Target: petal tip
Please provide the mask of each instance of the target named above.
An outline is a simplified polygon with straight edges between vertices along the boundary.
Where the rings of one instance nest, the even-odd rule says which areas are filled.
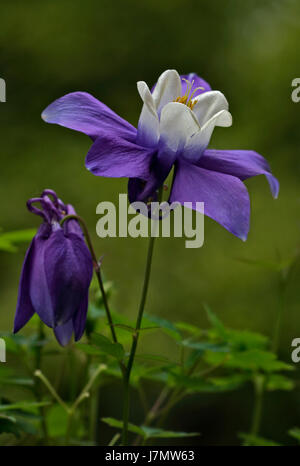
[[[49,108],[48,106],[41,114],[41,116],[42,120],[48,123],[49,121],[50,123],[50,115],[48,111],[48,107]]]
[[[274,199],[278,199],[279,194],[280,186],[279,182],[277,182],[277,185],[275,189],[273,190],[272,195]]]

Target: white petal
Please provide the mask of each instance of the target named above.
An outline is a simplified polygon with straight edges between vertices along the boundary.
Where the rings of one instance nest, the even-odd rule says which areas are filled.
[[[198,120],[201,127],[211,118],[217,113],[223,110],[228,110],[228,103],[225,97],[221,92],[217,91],[210,91],[202,94],[194,99],[193,98],[193,102],[196,101],[196,102],[193,108],[193,112],[197,115]]]
[[[159,115],[160,115],[162,108],[168,103],[174,101],[177,97],[181,96],[181,80],[179,75],[176,70],[167,70],[163,73],[162,73],[158,80],[155,88],[152,95]]]
[[[200,127],[196,118],[190,108],[183,104],[174,102],[171,102],[164,106],[161,113],[160,124],[160,143],[169,150],[174,153],[178,153],[182,151],[185,145],[187,140],[191,138],[196,133],[200,131]]]
[[[154,147],[158,143],[159,135],[159,121],[158,116],[153,98],[151,93],[146,83],[140,80],[137,84],[138,91],[144,103],[139,120],[138,127],[137,143],[147,147]]]
[[[232,126],[232,116],[229,111],[225,110],[221,110],[212,116],[205,124],[202,128],[201,131],[208,130],[211,126],[213,130],[215,126],[228,127]]]
[[[232,122],[232,117],[230,113],[226,110],[222,110],[217,113],[211,118],[206,123],[201,129],[198,133],[194,134],[187,142],[185,147],[183,156],[188,160],[193,161],[197,161],[201,156],[202,152],[206,149],[208,145],[213,131],[216,126],[220,126],[227,127],[231,126]]]

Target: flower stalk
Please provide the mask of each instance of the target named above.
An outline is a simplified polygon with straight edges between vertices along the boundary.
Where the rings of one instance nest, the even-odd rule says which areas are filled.
[[[251,435],[256,436],[259,434],[260,427],[261,423],[262,412],[263,402],[264,387],[265,383],[265,379],[263,375],[256,375],[253,382],[254,384],[254,391],[255,395],[254,404],[253,414],[252,418]]]
[[[50,393],[53,397],[62,407],[66,412],[68,416],[65,440],[66,445],[69,445],[73,418],[76,411],[78,407],[85,399],[89,398],[91,389],[99,374],[103,371],[108,367],[104,364],[100,364],[80,393],[72,405],[68,406],[59,395],[51,383],[45,375],[40,370],[36,370],[34,374],[37,377],[42,381]]]
[[[147,256],[145,270],[143,286],[140,304],[139,307],[137,319],[130,352],[128,362],[124,376],[124,393],[123,416],[123,421],[122,444],[127,446],[128,442],[128,426],[129,414],[130,396],[129,392],[130,386],[130,377],[137,348],[138,340],[145,306],[146,302],[149,285],[153,253],[155,241],[155,233],[153,233],[149,239]],[[160,203],[162,199],[163,187],[160,187],[158,195],[158,202]],[[155,219],[155,225],[157,228],[159,220]]]

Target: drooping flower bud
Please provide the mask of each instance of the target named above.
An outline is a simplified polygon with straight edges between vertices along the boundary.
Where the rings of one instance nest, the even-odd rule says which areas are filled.
[[[64,346],[70,341],[73,333],[76,341],[80,339],[84,331],[88,304],[88,293],[93,271],[93,263],[91,255],[85,243],[83,234],[78,222],[74,219],[66,221],[61,227],[59,222],[67,215],[76,213],[72,205],[65,205],[52,190],[44,190],[40,198],[30,199],[27,203],[28,209],[33,213],[41,216],[44,220],[33,239],[26,253],[20,280],[17,307],[14,324],[14,333],[18,332],[28,321],[35,312],[46,325],[52,328],[59,343]],[[36,207],[34,203],[39,203],[41,208]]]

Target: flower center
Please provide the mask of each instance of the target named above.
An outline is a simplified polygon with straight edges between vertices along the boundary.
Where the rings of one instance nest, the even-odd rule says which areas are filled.
[[[177,97],[174,101],[186,105],[192,110],[194,106],[197,102],[197,100],[192,101],[194,95],[196,91],[200,89],[203,90],[205,89],[202,87],[198,87],[194,89],[192,93],[191,92],[194,82],[194,80],[191,82],[184,78],[183,79],[187,84],[186,92],[185,95]]]

